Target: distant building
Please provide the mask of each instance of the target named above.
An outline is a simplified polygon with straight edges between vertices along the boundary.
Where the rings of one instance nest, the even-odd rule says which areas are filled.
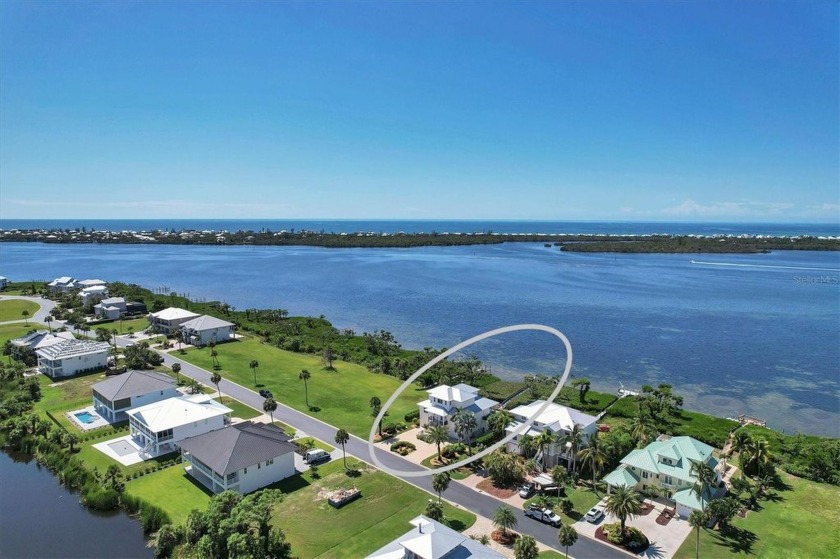
[[[3,276],[0,276],[0,289],[4,289],[9,283],[9,279]]]
[[[109,343],[84,340],[66,340],[35,351],[38,358],[38,368],[40,372],[53,378],[72,376],[79,373],[97,370],[106,368],[110,347]]]
[[[186,343],[199,347],[205,346],[211,342],[220,343],[234,339],[234,324],[208,315],[203,315],[187,321],[181,324],[182,340]]]
[[[567,467],[572,462],[571,443],[561,443],[562,438],[569,435],[574,425],[579,425],[584,438],[592,434],[597,430],[596,417],[586,414],[574,409],[552,402],[543,413],[538,416],[526,433],[519,435],[507,443],[507,447],[510,452],[519,452],[519,441],[523,435],[538,436],[545,431],[549,431],[556,441],[546,447],[546,457],[538,456],[538,460],[546,470],[556,465],[562,460]],[[514,420],[506,429],[509,434],[525,422],[544,404],[546,400],[537,400],[527,405],[518,406],[511,410]]]
[[[93,403],[97,413],[111,423],[127,420],[127,410],[170,398],[180,396],[174,380],[166,374],[150,371],[142,371],[132,370],[120,375],[110,377],[92,386]]]
[[[64,276],[55,279],[47,284],[48,290],[52,293],[64,293],[72,291],[74,288],[74,278],[68,276]]]
[[[230,490],[243,494],[251,492],[296,474],[294,455],[297,446],[289,442],[290,437],[276,426],[249,422],[244,422],[182,440],[179,444],[187,473],[214,493]]]
[[[689,516],[692,510],[702,510],[709,501],[725,493],[726,489],[720,476],[721,464],[713,457],[713,447],[687,436],[674,437],[667,435],[661,435],[658,439],[641,449],[635,449],[622,459],[619,467],[602,479],[609,487],[627,486],[643,493],[654,492],[674,502],[678,516],[685,518]],[[692,490],[698,480],[691,472],[693,463],[704,463],[717,473],[714,483],[701,497]]]
[[[115,320],[127,312],[127,303],[123,297],[113,297],[104,299],[93,307],[95,316],[99,318],[111,319]]]
[[[460,409],[474,414],[477,426],[474,432],[466,438],[470,439],[486,430],[486,417],[499,406],[499,402],[479,396],[477,388],[462,383],[453,387],[442,385],[427,391],[429,398],[418,403],[420,418],[420,424],[429,426],[442,425],[447,427],[451,436],[457,438],[457,434],[452,419]]]
[[[139,455],[154,456],[166,452],[177,450],[179,442],[184,439],[222,428],[230,424],[231,409],[215,401],[209,395],[196,395],[171,398],[126,411],[129,418],[130,435],[142,449]]]
[[[97,285],[84,288],[79,292],[79,297],[80,297],[83,305],[91,304],[100,301],[108,296],[109,292],[107,286],[103,285]]]
[[[150,313],[149,318],[150,325],[154,330],[155,328],[161,333],[169,335],[174,334],[178,331],[183,323],[199,317],[201,315],[182,309],[173,307],[169,307],[161,311]]]
[[[74,288],[82,290],[93,287],[104,287],[108,284],[104,281],[99,279],[88,279],[84,280],[79,280],[74,282]]]
[[[395,540],[366,557],[366,559],[504,559],[505,556],[484,545],[456,531],[441,523],[424,516],[420,515],[409,522],[414,528]]]

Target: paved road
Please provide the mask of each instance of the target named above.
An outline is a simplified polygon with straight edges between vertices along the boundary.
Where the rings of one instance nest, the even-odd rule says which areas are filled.
[[[53,300],[37,297],[20,296],[10,295],[3,295],[0,300],[5,300],[10,299],[30,301],[40,305],[40,309],[27,319],[28,322],[46,324],[45,317],[51,314],[56,305],[56,304]],[[2,324],[26,323],[24,319],[21,320],[7,321],[0,323]]]
[[[457,506],[491,519],[500,505],[498,500],[459,483],[451,483],[445,494],[448,501]],[[308,415],[279,403],[273,417],[325,442],[333,444],[336,428]],[[576,559],[596,558],[601,559],[626,559],[626,554],[582,535],[570,550]],[[558,548],[556,529],[526,517],[521,510],[515,510],[519,523],[517,529],[521,532],[530,534],[543,544]],[[221,392],[261,412],[264,398],[256,392],[230,381],[223,379],[220,383]],[[213,387],[210,378],[212,373],[162,351],[165,364],[169,366],[177,362],[181,364],[181,374]],[[377,457],[385,465],[398,470],[423,470],[422,466],[416,465],[389,451],[377,448]],[[352,435],[345,448],[348,455],[366,462],[370,461],[368,442]],[[431,486],[431,476],[417,478],[402,479],[436,496]]]

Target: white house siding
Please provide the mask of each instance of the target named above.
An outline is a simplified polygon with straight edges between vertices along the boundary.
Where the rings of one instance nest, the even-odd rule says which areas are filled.
[[[294,457],[294,453],[290,452],[273,459],[273,464],[268,465],[264,462],[259,465],[255,465],[239,471],[239,490],[242,494],[251,492],[291,476],[295,474]]]
[[[199,332],[193,331],[189,331],[190,336],[196,336],[199,338],[197,343],[192,345],[205,346],[212,341],[219,343],[229,341],[233,335],[233,327],[227,326],[203,330]]]
[[[108,354],[107,350],[102,352],[68,357],[60,359],[52,360],[39,357],[39,370],[43,373],[53,378],[71,376],[83,372],[106,368]]]
[[[168,443],[178,447],[177,443],[186,438],[203,434],[216,429],[221,429],[226,425],[228,420],[226,416],[220,415],[215,417],[204,419],[178,426],[172,428],[172,438],[158,443],[159,447]],[[136,438],[142,438],[147,444],[151,442],[148,434],[144,432],[143,428],[149,429],[137,420],[130,417],[130,434]]]

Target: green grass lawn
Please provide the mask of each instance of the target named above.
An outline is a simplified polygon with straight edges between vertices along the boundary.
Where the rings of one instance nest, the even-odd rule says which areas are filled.
[[[574,488],[568,486],[559,499],[568,498],[573,502],[573,510],[567,515],[563,513],[559,506],[554,507],[555,512],[564,519],[564,523],[573,523],[579,521],[585,513],[602,499],[604,494],[597,494],[589,488],[584,486],[578,486]],[[557,490],[546,492],[545,496],[549,498],[550,504],[557,501]],[[526,501],[524,505],[525,507],[537,499],[540,496],[535,496]]]
[[[210,493],[186,474],[182,463],[126,482],[126,492],[163,508],[169,515],[173,523],[177,525],[185,522],[188,515],[193,509],[205,509],[210,500]]]
[[[253,338],[246,338],[240,341],[216,345],[222,377],[252,389],[265,387],[271,390],[278,401],[366,439],[373,422],[369,405],[371,397],[377,396],[384,402],[401,384],[397,378],[371,372],[359,365],[340,361],[335,362],[335,371],[325,371],[320,357],[286,351],[264,344]],[[422,389],[412,387],[404,392],[389,410],[389,417],[400,422],[406,413],[417,409],[417,403],[428,396]],[[213,366],[209,348],[187,350],[186,355],[172,354],[212,372]],[[311,374],[308,384],[310,410],[306,406],[303,382],[297,377],[302,369],[307,369]],[[254,374],[247,364],[254,359],[258,360],[257,378],[258,386],[254,387]]]
[[[336,460],[320,468],[321,478],[313,481],[308,473],[282,482],[275,486],[287,493],[282,503],[277,505],[273,522],[285,532],[296,556],[311,558],[354,558],[363,557],[411,529],[410,520],[423,512],[430,495],[406,483],[384,473],[368,468],[355,461],[347,461],[364,469],[360,477],[347,477],[340,460]],[[362,492],[362,497],[336,510],[328,504],[322,491],[357,486]],[[448,522],[454,529],[463,530],[472,525],[477,517],[471,513],[445,504],[445,514]]]
[[[799,558],[803,559],[823,557],[830,558],[840,557],[840,487],[812,482],[781,473],[781,477],[787,483],[787,489],[777,490],[774,497],[760,501],[761,511],[751,511],[745,519],[736,518],[732,525],[738,530],[739,540],[724,538],[716,531],[702,530],[700,538],[700,557],[719,558],[749,555],[764,559]],[[675,559],[691,559],[695,557],[695,536],[692,532],[675,555]]]
[[[537,559],[565,559],[566,555],[559,553],[555,551],[542,551],[537,557]]]
[[[464,466],[448,472],[453,480],[461,480],[465,479],[474,473],[472,469],[468,466]],[[433,464],[432,460],[437,458],[437,452],[435,451],[429,456],[421,461],[421,465],[430,469],[436,469],[443,466]],[[461,457],[456,461],[462,461],[467,457]]]
[[[9,340],[19,338],[25,335],[30,331],[41,327],[41,325],[30,322],[28,327],[22,324],[14,324],[0,325],[0,346],[4,345]]]
[[[40,305],[32,301],[18,300],[0,300],[0,322],[3,322],[17,320],[23,320],[24,318],[21,313],[25,310],[29,312],[28,317],[31,318],[40,309]]]

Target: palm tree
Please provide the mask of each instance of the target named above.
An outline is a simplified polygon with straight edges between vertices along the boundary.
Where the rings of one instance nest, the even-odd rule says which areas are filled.
[[[442,521],[444,517],[444,512],[443,508],[442,503],[436,502],[430,499],[426,506],[424,513],[425,513],[425,516],[433,520]]]
[[[270,397],[264,400],[263,406],[263,410],[267,413],[269,413],[271,420],[272,425],[273,423],[273,412],[277,409],[278,405],[276,401]]]
[[[451,478],[448,472],[442,472],[444,473],[434,474],[432,480],[432,487],[434,491],[438,493],[439,497],[439,502],[443,503],[442,502],[442,493],[446,491],[449,486]]]
[[[560,545],[565,548],[566,559],[568,559],[568,548],[576,543],[578,536],[577,532],[571,525],[560,525],[558,532],[558,538]]]
[[[376,396],[372,396],[369,403],[371,409],[371,413],[372,417],[376,418],[381,410],[381,400]],[[378,425],[378,433],[381,440],[382,437],[382,421],[380,421]]]
[[[561,490],[564,490],[566,485],[569,480],[569,474],[567,469],[561,465],[557,464],[559,465],[555,465],[551,472],[551,477],[553,482],[557,484],[557,497],[560,497]]]
[[[171,368],[172,370],[176,375],[176,384],[180,385],[180,375],[179,375],[181,368],[181,364],[176,362],[175,364],[174,362]]]
[[[491,432],[493,432],[497,437],[501,437],[505,434],[506,429],[514,420],[513,415],[507,410],[500,408],[490,414],[487,419],[487,425]]]
[[[539,448],[542,456],[541,463],[544,471],[548,464],[547,457],[547,446],[555,441],[555,437],[547,428],[535,438],[535,443]]]
[[[651,417],[649,415],[640,413],[630,422],[630,433],[638,448],[644,447],[653,437],[655,430]]]
[[[110,464],[105,473],[104,478],[107,484],[113,489],[119,491],[121,486],[120,480],[122,477],[122,473],[119,467],[114,464]]]
[[[256,387],[257,383],[256,371],[259,366],[259,362],[255,359],[254,359],[249,362],[249,366],[252,370],[254,375],[254,383]]]
[[[570,444],[569,451],[572,459],[571,472],[575,472],[578,453],[583,440],[583,426],[577,423],[575,423],[567,434],[562,437],[561,442]]]
[[[516,527],[518,523],[518,520],[513,510],[509,506],[501,505],[495,512],[493,518],[493,524],[497,529],[501,530],[504,536],[508,536],[508,531]]]
[[[751,441],[752,440],[750,434],[746,431],[739,429],[732,436],[731,451],[740,453],[744,451],[748,448]]]
[[[536,447],[535,439],[533,436],[526,434],[520,436],[518,443],[518,447],[521,454],[527,458],[534,451]]]
[[[25,322],[25,326],[28,326],[28,317],[30,316],[30,312],[27,310],[25,309],[21,311],[21,316],[24,318]]]
[[[197,394],[202,391],[202,387],[200,383],[195,379],[190,379],[186,386],[187,391],[191,394]]]
[[[343,452],[343,457],[344,465],[345,469],[347,469],[345,444],[349,441],[349,436],[348,432],[343,429],[338,429],[334,439],[337,444],[341,445]]]
[[[476,428],[477,424],[474,414],[461,408],[460,407],[454,415],[452,420],[455,425],[459,440],[462,444],[466,440],[468,441],[471,435]],[[468,453],[470,451],[468,445]]]
[[[68,446],[70,452],[72,453],[74,450],[74,446],[79,442],[79,438],[76,434],[72,433],[67,433],[65,441]]]
[[[437,448],[437,459],[440,464],[441,460],[441,444],[449,441],[449,431],[442,425],[435,425],[425,431],[433,444],[436,444]]]
[[[111,329],[111,337],[112,335],[114,349],[116,349],[117,345],[116,338],[118,334],[118,330],[116,329]]]
[[[222,380],[222,376],[218,372],[214,372],[211,376],[211,382],[216,385],[219,396],[220,402],[222,402],[222,398],[219,385],[221,380]]]
[[[536,559],[539,554],[539,550],[536,541],[533,536],[528,535],[524,535],[517,539],[514,545],[514,555],[515,559]]]
[[[305,391],[305,399],[307,407],[309,408],[308,395],[308,381],[311,377],[310,372],[306,369],[302,369],[299,375],[299,380],[304,381]]]
[[[217,358],[218,357],[218,353],[216,349],[211,349],[210,355],[213,363],[213,367],[214,369],[218,369],[220,368],[220,364]]]
[[[53,319],[53,317],[52,316],[48,314],[45,318],[45,321],[48,325],[49,330],[50,334],[52,334],[51,323]]]
[[[754,439],[749,442],[745,451],[747,458],[747,462],[751,467],[755,467],[756,475],[761,476],[766,466],[770,463],[772,456],[770,450],[770,446],[767,440],[763,439]]]
[[[692,461],[690,469],[690,475],[696,479],[695,484],[691,487],[691,492],[696,495],[701,505],[701,509],[705,511],[706,502],[705,501],[705,496],[709,487],[716,479],[716,471],[704,462]]]
[[[589,467],[592,474],[592,482],[593,490],[597,493],[597,486],[596,481],[598,475],[606,462],[607,456],[602,444],[596,432],[588,438],[587,445],[580,449],[578,456],[583,464]]]
[[[626,522],[627,518],[632,518],[640,514],[642,510],[642,503],[638,493],[635,490],[624,485],[620,485],[615,488],[607,499],[605,510],[610,513],[619,518],[620,522],[621,536],[623,541],[625,536]]]
[[[690,526],[696,530],[696,559],[699,559],[700,533],[700,529],[704,527],[706,523],[706,515],[702,512],[694,509],[689,516],[688,521]]]

